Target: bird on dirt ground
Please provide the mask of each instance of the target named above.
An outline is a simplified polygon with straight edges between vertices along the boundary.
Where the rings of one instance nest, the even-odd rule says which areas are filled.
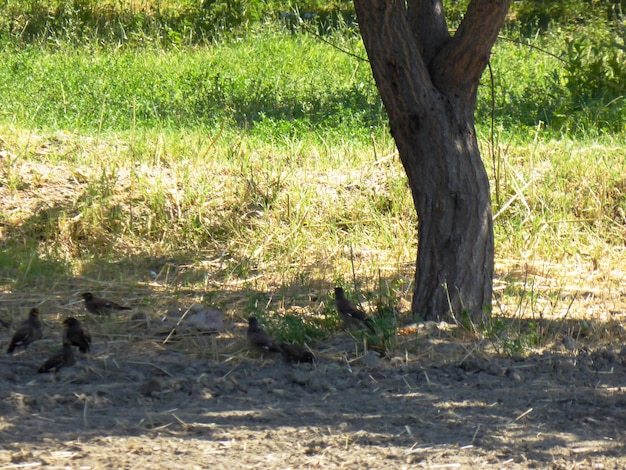
[[[364,312],[353,305],[346,297],[342,287],[335,287],[335,305],[340,317],[348,327],[353,325],[361,328],[366,327],[373,332],[375,331],[372,321]]]
[[[110,315],[112,311],[131,310],[131,308],[129,307],[122,306],[116,303],[106,299],[96,297],[88,292],[81,295],[84,300],[85,306],[88,312],[101,315],[102,314]]]
[[[247,340],[252,350],[261,354],[274,353],[282,353],[280,346],[275,342],[271,338],[258,324],[258,321],[256,317],[251,317],[248,319],[249,325],[247,332]]]
[[[22,323],[14,334],[6,353],[11,354],[17,346],[22,346],[26,349],[30,343],[42,338],[43,332],[43,327],[39,318],[40,313],[37,308],[32,308],[29,313],[28,319]]]
[[[73,317],[68,317],[62,322],[66,327],[63,337],[65,342],[69,342],[72,346],[77,346],[82,353],[86,353],[90,351],[91,337],[89,331],[83,328],[79,320]]]
[[[73,352],[71,343],[66,340],[63,344],[63,348],[45,361],[42,366],[38,369],[38,373],[58,372],[61,368],[74,365],[76,361]]]
[[[309,351],[301,346],[296,344],[280,343],[279,346],[287,362],[292,363],[313,363],[316,357]]]

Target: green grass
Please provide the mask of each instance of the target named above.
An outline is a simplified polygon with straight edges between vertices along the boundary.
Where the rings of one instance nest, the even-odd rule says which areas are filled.
[[[583,136],[594,137],[601,135],[623,134],[626,130],[624,95],[626,91],[621,71],[626,67],[626,55],[624,51],[623,25],[621,35],[611,32],[609,25],[600,23],[596,28],[579,26],[555,30],[529,38],[514,30],[502,32],[505,39],[496,42],[491,59],[494,99],[492,104],[492,84],[488,71],[484,75],[478,101],[477,121],[486,124],[490,121],[493,108],[496,124],[527,136],[540,122],[557,135],[565,134],[575,138]]]
[[[117,131],[134,128],[205,128],[218,129],[223,125],[245,129],[261,134],[295,133],[299,130],[310,133],[313,128],[324,134],[338,135],[359,129],[360,137],[368,137],[372,128],[379,129],[384,119],[384,114],[367,65],[350,57],[306,34],[293,36],[279,29],[268,28],[250,33],[240,40],[198,48],[164,51],[158,48],[132,48],[76,49],[68,45],[57,51],[50,51],[45,48],[29,48],[16,52],[10,46],[0,53],[0,82],[13,84],[0,88],[0,98],[4,102],[2,119],[28,127],[59,128],[91,132]],[[345,47],[354,48],[359,46],[353,38]]]
[[[330,293],[335,282],[340,282],[361,298],[382,332],[369,345],[384,351],[399,347],[394,328],[407,322],[415,258],[417,222],[406,178],[385,124],[385,116],[367,64],[343,53],[307,33],[293,33],[278,25],[264,25],[203,45],[163,47],[156,40],[147,45],[58,42],[21,45],[6,41],[0,53],[0,198],[0,288],[8,298],[35,292],[57,299],[84,290],[120,289],[145,300],[157,313],[173,298],[199,298],[223,308],[236,320],[255,314],[279,339],[314,343],[339,328]],[[486,326],[466,325],[489,337],[502,352],[513,353],[545,345],[560,333],[544,326],[546,319],[582,318],[608,324],[624,308],[619,288],[623,276],[626,212],[623,133],[610,133],[597,114],[572,126],[576,113],[556,123],[563,85],[564,62],[525,46],[501,41],[494,51],[496,114],[495,142],[490,142],[490,81],[485,80],[480,91],[478,115],[479,138],[493,190],[496,248],[494,322]],[[355,55],[366,56],[355,32],[337,30],[328,36]],[[540,38],[534,43],[557,52],[561,40]],[[597,328],[597,337],[612,338],[616,332]]]

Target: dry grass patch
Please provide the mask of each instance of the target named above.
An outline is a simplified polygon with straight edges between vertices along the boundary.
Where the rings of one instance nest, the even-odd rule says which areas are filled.
[[[1,236],[5,244],[2,273],[5,308],[11,317],[33,302],[61,314],[77,313],[76,296],[85,289],[112,295],[141,306],[155,321],[174,304],[202,302],[220,307],[233,322],[243,322],[250,313],[267,319],[267,325],[283,335],[311,335],[311,329],[337,328],[330,295],[335,282],[349,286],[368,311],[400,314],[399,325],[408,323],[414,264],[416,220],[403,170],[392,147],[360,148],[322,148],[309,144],[283,147],[225,134],[220,140],[196,134],[139,134],[92,137],[60,133],[47,135],[4,129],[1,152],[3,167],[0,190]],[[595,161],[606,161],[617,155],[618,147],[594,144],[589,150],[553,142],[532,147],[509,147],[502,154],[502,210],[496,220],[496,267],[494,319],[507,319],[507,329],[523,337],[531,327],[529,346],[538,346],[566,335],[603,341],[620,340],[625,305],[621,287],[624,250],[610,230],[617,230],[616,219],[605,211],[624,207],[620,173],[596,168],[582,172],[590,164],[580,156],[589,155]],[[309,325],[282,327],[293,318],[318,318]],[[493,325],[474,325],[475,333],[492,335]]]

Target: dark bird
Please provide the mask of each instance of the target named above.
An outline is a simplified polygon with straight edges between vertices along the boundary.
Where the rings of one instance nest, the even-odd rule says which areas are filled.
[[[26,349],[30,343],[42,338],[43,331],[43,327],[39,319],[40,311],[36,308],[32,308],[29,313],[29,317],[20,325],[14,334],[7,350],[9,354],[13,352],[17,346],[22,346]]]
[[[316,357],[309,351],[301,346],[296,344],[280,343],[279,346],[287,362],[292,363],[305,363],[303,362],[313,363]]]
[[[112,311],[131,310],[131,308],[123,306],[109,300],[103,298],[99,298],[90,293],[83,293],[82,297],[84,300],[86,309],[93,314],[103,314],[110,315]]]
[[[251,317],[248,319],[249,325],[247,332],[247,339],[249,344],[253,350],[259,353],[264,354],[271,352],[275,352],[282,353],[280,346],[275,342],[270,337],[263,329],[259,327],[257,317]]]
[[[335,306],[341,318],[348,327],[354,325],[360,327],[367,327],[370,331],[375,332],[372,321],[364,312],[353,305],[345,296],[343,288],[339,287],[335,287]]]
[[[69,342],[72,346],[77,346],[82,353],[86,353],[90,351],[91,337],[89,331],[83,328],[79,320],[73,317],[68,317],[63,322],[66,327],[63,337],[65,342]]]
[[[71,366],[75,364],[75,358],[73,352],[71,343],[65,340],[62,350],[59,351],[46,360],[42,366],[38,369],[38,373],[58,372],[62,368],[66,366]]]

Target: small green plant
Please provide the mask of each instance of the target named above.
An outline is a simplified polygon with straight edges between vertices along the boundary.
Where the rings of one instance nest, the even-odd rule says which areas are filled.
[[[394,305],[387,301],[377,303],[375,311],[377,313],[371,317],[373,321],[376,333],[372,335],[368,335],[368,346],[379,351],[383,354],[388,355],[396,349],[397,341],[397,320]]]
[[[327,338],[330,334],[330,330],[328,329],[323,317],[311,315],[304,316],[300,314],[287,313],[279,316],[273,317],[273,323],[271,329],[276,340],[280,342],[303,344],[311,344]]]

